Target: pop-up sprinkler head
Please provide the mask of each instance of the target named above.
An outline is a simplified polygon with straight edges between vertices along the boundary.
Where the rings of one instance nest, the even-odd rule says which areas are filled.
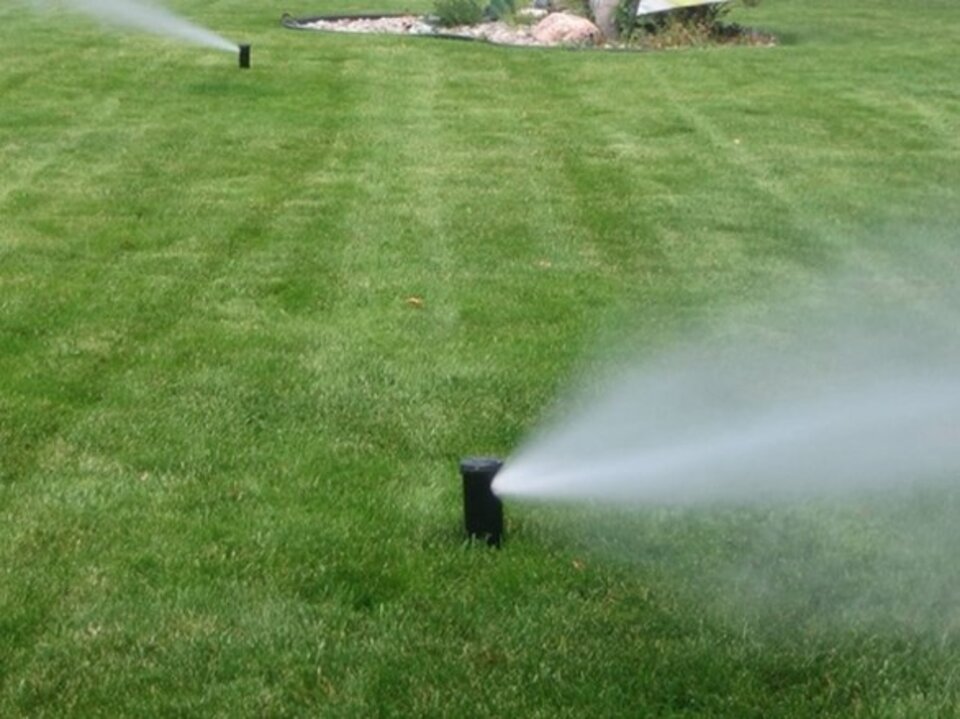
[[[239,44],[239,67],[242,69],[250,69],[250,62],[251,44]]]
[[[503,464],[499,459],[478,457],[463,459],[460,464],[463,486],[465,529],[469,537],[484,541],[491,546],[500,547],[503,531],[503,512],[502,503],[492,490],[492,481]]]

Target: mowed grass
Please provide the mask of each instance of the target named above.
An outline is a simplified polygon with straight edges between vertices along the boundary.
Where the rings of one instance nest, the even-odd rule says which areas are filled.
[[[277,8],[227,0],[172,6],[253,50],[253,69],[240,73],[234,56],[158,38],[106,31],[86,19],[7,4],[0,11],[0,523],[0,716],[814,716],[927,717],[960,715],[957,562],[934,541],[927,564],[911,554],[885,582],[897,600],[917,577],[940,576],[939,594],[876,611],[876,573],[905,529],[929,522],[949,525],[957,498],[923,494],[881,514],[782,509],[687,513],[653,509],[610,524],[568,511],[508,505],[509,541],[500,553],[463,544],[456,460],[472,453],[508,455],[567,383],[598,336],[627,332],[654,352],[692,322],[708,322],[744,305],[762,313],[773,289],[812,285],[837,266],[897,249],[949,258],[960,221],[960,100],[955,51],[960,9],[953,0],[932,0],[908,9],[893,0],[771,0],[737,19],[781,35],[782,46],[643,54],[529,51],[415,39],[323,35],[283,30]],[[746,556],[777,566],[761,593],[719,576]],[[340,9],[388,10],[355,2],[331,8],[299,0],[281,9],[302,16]],[[808,562],[829,568],[825,583]]]

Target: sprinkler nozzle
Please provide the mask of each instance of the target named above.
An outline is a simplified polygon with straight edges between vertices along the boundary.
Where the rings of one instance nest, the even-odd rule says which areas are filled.
[[[239,67],[242,69],[250,69],[250,60],[251,44],[239,44]]]
[[[469,537],[484,541],[490,546],[500,547],[503,531],[503,512],[502,503],[492,490],[493,479],[502,466],[502,462],[494,458],[477,457],[461,460],[460,467],[463,483],[464,515],[466,532]]]

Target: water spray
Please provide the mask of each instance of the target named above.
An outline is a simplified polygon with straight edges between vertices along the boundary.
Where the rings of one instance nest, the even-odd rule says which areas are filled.
[[[503,531],[503,512],[502,503],[492,490],[493,479],[502,466],[502,462],[496,458],[478,457],[463,459],[459,465],[463,483],[464,515],[466,534],[471,538],[486,542],[490,546],[500,547]]]
[[[250,69],[251,44],[241,44],[238,46],[239,52],[239,69]]]
[[[65,0],[66,7],[94,16],[109,24],[178,39],[195,44],[214,48],[232,53],[237,50],[237,45],[214,32],[155,4],[155,0]]]

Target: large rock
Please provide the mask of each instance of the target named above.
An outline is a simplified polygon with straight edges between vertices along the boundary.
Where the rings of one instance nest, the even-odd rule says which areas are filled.
[[[565,13],[552,13],[539,22],[532,30],[532,35],[538,42],[546,44],[596,44],[602,41],[603,35],[598,27],[590,21],[581,17]]]

